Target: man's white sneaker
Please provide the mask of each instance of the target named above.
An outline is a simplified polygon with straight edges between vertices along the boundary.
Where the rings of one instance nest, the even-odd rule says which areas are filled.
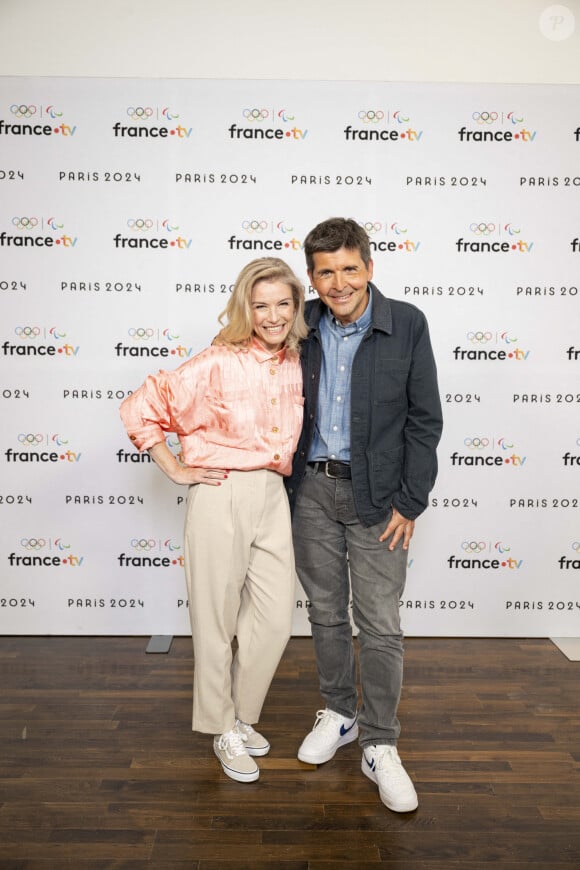
[[[225,773],[231,778],[240,782],[251,782],[257,780],[259,776],[259,769],[246,750],[243,739],[237,730],[233,730],[214,736],[213,747],[214,751],[220,762]]]
[[[317,711],[317,717],[312,730],[303,741],[298,751],[298,759],[304,762],[312,764],[321,764],[331,759],[335,754],[338,748],[355,740],[358,736],[358,728],[356,717],[350,719],[328,709]]]
[[[244,742],[245,748],[249,756],[264,756],[270,751],[270,745],[267,739],[250,725],[236,718],[234,729],[240,734]]]
[[[379,794],[382,801],[389,809],[395,812],[410,812],[416,809],[418,805],[418,798],[412,782],[402,764],[395,746],[391,745],[373,745],[365,746],[363,751],[361,768],[363,773],[378,786]]]

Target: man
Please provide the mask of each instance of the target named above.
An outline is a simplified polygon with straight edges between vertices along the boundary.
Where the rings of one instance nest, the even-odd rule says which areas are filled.
[[[309,280],[320,298],[306,304],[306,318],[310,331],[302,349],[305,401],[304,426],[287,487],[293,511],[293,531],[297,572],[310,603],[309,614],[322,694],[326,704],[297,752],[300,760],[318,765],[331,759],[339,747],[358,738],[362,749],[362,770],[378,787],[381,800],[391,811],[410,812],[418,806],[416,791],[395,749],[401,728],[397,717],[402,681],[403,649],[399,610],[406,577],[407,552],[417,518],[426,507],[437,473],[436,449],[443,426],[435,366],[426,319],[418,309],[406,302],[385,298],[371,282],[373,271],[368,235],[353,219],[331,218],[313,228],[304,243]],[[350,590],[359,646],[361,706],[357,717],[356,666],[349,610]]]

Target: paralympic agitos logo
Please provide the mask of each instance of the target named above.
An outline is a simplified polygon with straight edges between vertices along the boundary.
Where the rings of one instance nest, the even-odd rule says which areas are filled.
[[[12,119],[8,122],[0,117],[0,136],[30,136],[51,137],[55,135],[64,138],[73,137],[77,131],[77,125],[64,121],[64,112],[58,107],[52,104],[45,106],[33,104],[14,103],[8,108]]]

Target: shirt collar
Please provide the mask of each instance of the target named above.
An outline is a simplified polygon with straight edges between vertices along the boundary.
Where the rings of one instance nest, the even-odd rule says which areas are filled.
[[[253,336],[249,348],[257,362],[262,363],[268,362],[274,360],[279,363],[283,362],[286,356],[287,349],[284,345],[281,350],[274,352],[266,349],[258,340],[255,336]]]
[[[361,332],[366,332],[372,324],[372,294],[369,287],[369,299],[365,309],[361,316],[356,321],[344,325],[338,320],[334,316],[329,308],[326,309],[327,322],[333,329],[338,330],[341,335],[349,335]]]

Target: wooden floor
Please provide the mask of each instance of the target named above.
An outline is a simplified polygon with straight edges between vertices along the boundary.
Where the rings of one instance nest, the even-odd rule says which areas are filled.
[[[296,761],[296,749],[321,705],[310,638],[291,639],[262,714],[261,728],[273,745],[269,756],[259,760],[261,775],[258,783],[238,784],[223,776],[207,737],[190,731],[192,660],[190,639],[176,638],[168,655],[144,655],[148,638],[0,638],[0,870],[112,868],[275,870],[374,870],[380,866],[392,870],[476,870],[491,867],[509,870],[553,870],[580,867],[580,663],[570,662],[549,640],[463,639],[408,639],[399,750],[419,794],[419,809],[413,814],[392,814],[380,803],[375,786],[360,773],[360,751],[355,743],[343,748],[332,761],[316,769]]]

